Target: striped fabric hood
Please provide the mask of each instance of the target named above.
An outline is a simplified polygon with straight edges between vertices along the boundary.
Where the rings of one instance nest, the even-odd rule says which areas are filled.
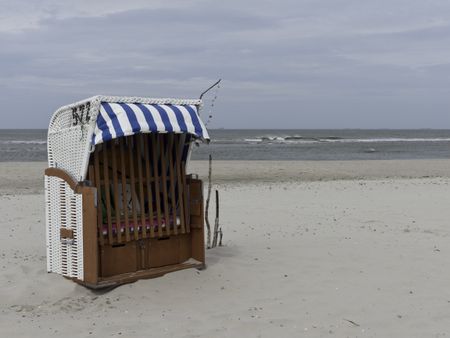
[[[101,104],[93,134],[91,144],[96,145],[119,137],[142,133],[186,133],[203,140],[209,141],[210,138],[206,129],[198,114],[197,106],[191,105],[157,104],[127,103],[119,103],[102,102]]]

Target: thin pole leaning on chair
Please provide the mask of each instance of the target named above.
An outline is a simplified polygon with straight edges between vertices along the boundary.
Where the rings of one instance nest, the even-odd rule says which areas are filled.
[[[214,83],[214,84],[209,87],[203,92],[201,94],[199,98],[201,100],[204,95],[213,88],[221,82],[221,79],[219,79],[219,80]]]
[[[207,229],[207,249],[211,248],[211,229],[209,221],[209,207],[211,192],[211,184],[212,164],[212,157],[213,156],[209,155],[209,161],[208,182],[208,189],[206,202],[205,211],[205,221]]]
[[[214,228],[213,237],[213,241],[212,246],[213,248],[217,246],[218,237],[219,233],[219,194],[218,190],[215,190],[216,202],[216,214]]]

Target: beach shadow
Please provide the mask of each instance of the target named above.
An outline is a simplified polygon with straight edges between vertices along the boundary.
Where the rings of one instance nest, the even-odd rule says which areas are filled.
[[[225,259],[237,256],[239,254],[240,250],[235,246],[229,247],[231,246],[220,246],[222,247],[218,247],[206,250],[206,265],[208,266],[212,266]]]
[[[133,282],[129,282],[131,283],[117,284],[110,286],[97,289],[88,289],[92,295],[99,296],[101,296],[109,293],[115,289],[121,286],[130,284]]]

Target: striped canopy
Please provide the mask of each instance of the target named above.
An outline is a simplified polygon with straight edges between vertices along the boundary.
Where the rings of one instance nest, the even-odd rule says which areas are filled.
[[[195,105],[150,104],[132,103],[119,103],[102,102],[91,142],[95,145],[118,137],[131,135],[139,133],[167,133],[171,132],[178,133],[187,133],[204,140],[209,140],[209,135],[204,125],[199,116]]]

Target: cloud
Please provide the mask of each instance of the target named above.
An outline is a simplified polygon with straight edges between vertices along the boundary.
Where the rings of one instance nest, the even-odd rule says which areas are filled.
[[[127,11],[138,10],[168,8],[183,8],[197,2],[192,0],[187,1],[175,0],[168,1],[158,0],[147,1],[143,0],[124,1],[116,0],[71,0],[63,1],[53,0],[33,1],[33,0],[13,2],[6,0],[0,1],[2,10],[0,14],[0,32],[8,32],[15,33],[28,30],[40,29],[45,21],[54,19],[63,20],[72,18],[103,17]]]
[[[396,0],[364,1],[357,0],[237,1],[218,2],[214,1],[64,1],[47,0],[43,1],[3,2],[0,17],[0,84],[2,106],[7,110],[17,110],[17,101],[25,107],[7,118],[6,127],[35,126],[45,127],[50,115],[56,106],[97,94],[194,97],[220,76],[224,79],[212,126],[291,127],[295,128],[328,126],[345,127],[426,127],[443,125],[442,114],[436,113],[436,119],[426,106],[434,102],[443,110],[450,85],[450,40],[450,3],[443,1]],[[425,126],[422,116],[426,113],[429,117]],[[23,104],[24,95],[30,103]]]

